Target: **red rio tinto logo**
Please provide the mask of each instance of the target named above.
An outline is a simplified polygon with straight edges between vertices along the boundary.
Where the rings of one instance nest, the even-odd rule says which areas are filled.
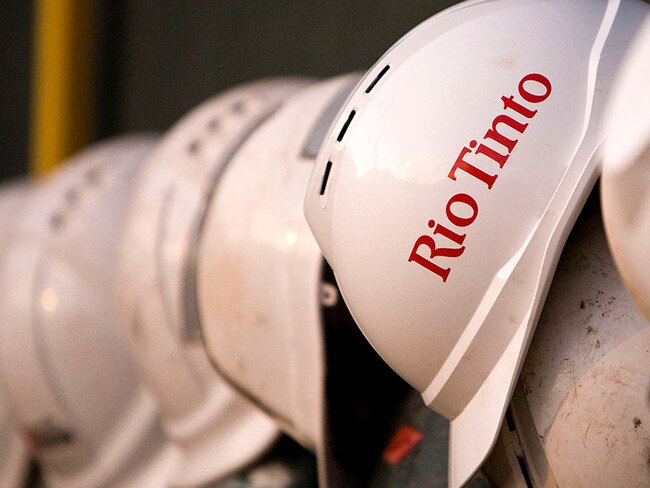
[[[512,96],[501,96],[505,113],[496,116],[480,143],[475,140],[470,141],[468,146],[463,147],[447,176],[455,182],[459,178],[474,178],[485,184],[488,191],[492,189],[498,177],[498,171],[494,164],[498,165],[498,169],[503,169],[520,139],[512,139],[500,132],[506,126],[519,134],[523,134],[538,111],[522,104]],[[431,234],[423,234],[416,240],[407,261],[420,265],[446,282],[452,269],[451,266],[444,267],[436,263],[436,258],[457,258],[465,252],[464,244],[467,234],[458,232],[471,225],[479,215],[479,205],[475,198],[468,194],[462,192],[453,195],[446,204],[445,212],[448,223],[443,224],[432,219],[428,221],[428,227],[432,229]],[[532,73],[523,77],[518,84],[518,93],[522,100],[534,105],[544,102],[552,93],[552,85],[548,78],[538,73]],[[489,171],[486,166],[480,167],[474,163],[486,159],[492,167]],[[436,237],[443,238],[445,247],[437,246]],[[466,207],[465,216],[459,215],[459,209]],[[534,83],[538,89],[534,91],[529,90]],[[475,156],[468,162],[469,155]],[[539,90],[540,85],[543,91]]]

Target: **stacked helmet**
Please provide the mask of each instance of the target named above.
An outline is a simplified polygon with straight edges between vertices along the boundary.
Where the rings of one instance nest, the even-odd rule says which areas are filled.
[[[24,485],[27,475],[28,461],[27,452],[14,426],[10,421],[10,414],[0,397],[0,486],[15,487]]]
[[[203,227],[197,267],[198,279],[198,307],[203,340],[213,364],[223,377],[272,416],[287,433],[317,454],[320,486],[366,486],[373,451],[384,444],[380,436],[385,419],[390,416],[386,394],[399,391],[403,383],[385,366],[359,334],[341,300],[334,281],[310,232],[302,211],[302,200],[317,151],[331,121],[358,80],[358,76],[348,75],[311,85],[302,90],[251,135],[239,149],[217,183]]]
[[[282,102],[306,82],[300,79],[279,79],[245,85],[228,91],[206,102],[186,116],[166,134],[147,160],[138,177],[121,241],[120,277],[123,320],[137,364],[147,385],[153,392],[162,411],[165,435],[178,460],[172,479],[173,486],[193,486],[216,480],[247,464],[265,451],[277,439],[278,429],[273,421],[234,392],[211,367],[202,346],[196,307],[196,282],[195,265],[202,222],[216,182],[232,157],[253,130],[281,106]]]
[[[501,428],[499,441],[483,469],[495,486],[532,487],[650,487],[650,470],[648,466],[650,451],[650,405],[647,400],[650,389],[650,327],[638,311],[621,281],[608,250],[598,207],[586,209],[574,228],[560,259],[504,423]]]
[[[31,453],[41,466],[45,483],[51,487],[140,486],[164,486],[169,460],[162,449],[164,439],[153,398],[142,388],[117,316],[113,270],[117,253],[116,236],[127,204],[132,177],[155,141],[149,136],[119,139],[93,147],[70,160],[69,166],[46,181],[34,185],[16,217],[17,221],[2,249],[0,289],[0,392],[7,405],[15,428],[19,429]]]
[[[369,71],[343,108],[320,151],[306,197],[305,210],[310,226],[338,281],[343,297],[364,334],[388,364],[421,393],[427,405],[450,419],[449,484],[456,487],[465,483],[484,461],[494,445],[564,242],[598,175],[598,150],[608,130],[601,115],[610,85],[628,45],[648,9],[644,3],[635,1],[531,1],[492,0],[460,3],[420,25],[403,38]]]
[[[610,106],[609,115],[612,132],[606,146],[603,169],[602,185],[603,213],[609,240],[616,262],[630,291],[648,319],[650,316],[650,249],[648,245],[650,237],[650,90],[648,84],[650,69],[648,62],[650,55],[650,22],[646,21],[621,72]]]
[[[16,487],[24,484],[27,472],[27,452],[11,419],[11,414],[4,403],[2,391],[0,393],[0,486]],[[16,182],[3,185],[0,189],[0,222],[4,223],[0,236],[0,254],[4,248],[5,240],[10,239],[16,220],[15,215],[19,212],[29,190],[28,184],[24,182]],[[9,323],[1,323],[0,327],[11,329],[13,325]]]

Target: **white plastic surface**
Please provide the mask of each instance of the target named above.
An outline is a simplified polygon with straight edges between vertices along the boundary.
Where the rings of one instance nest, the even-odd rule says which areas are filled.
[[[650,486],[650,470],[648,466],[648,451],[650,440],[650,326],[639,312],[620,279],[608,249],[599,215],[596,214],[582,223],[572,236],[561,258],[523,368],[520,383],[536,430],[528,434],[543,445],[548,467],[559,487],[588,487],[597,488]]]
[[[28,473],[29,464],[27,455],[27,451],[19,436],[14,424],[10,421],[10,414],[0,396],[0,486],[11,488],[18,488],[24,486]]]
[[[10,488],[24,486],[28,471],[28,461],[27,452],[20,438],[15,424],[11,420],[11,414],[4,403],[3,394],[0,390],[0,486]],[[23,181],[0,185],[0,220],[2,227],[0,234],[0,253],[4,252],[7,239],[11,239],[13,227],[16,223],[16,214],[20,213],[25,201],[26,196],[29,191],[29,184]],[[0,323],[0,328],[11,328],[11,323]]]
[[[314,160],[303,155],[303,146],[322,112],[330,102],[353,78],[347,76],[309,86],[298,93],[264,124],[257,129],[238,151],[219,183],[207,216],[199,257],[199,299],[203,336],[208,353],[218,370],[277,419],[285,430],[304,445],[315,449],[321,463],[323,448],[324,370],[322,326],[319,312],[322,256],[310,232],[302,212],[302,200]]]
[[[501,429],[499,443],[484,466],[486,474],[495,486],[549,488],[582,487],[650,487],[648,463],[650,408],[648,397],[650,390],[650,326],[637,309],[619,276],[606,242],[600,214],[592,208],[583,213],[563,251],[521,372],[520,380],[510,406],[510,417]]]
[[[17,224],[0,257],[0,358],[0,390],[15,423],[41,466],[45,483],[52,487],[141,486],[143,476],[151,487],[166,486],[168,466],[163,442],[164,438],[153,399],[142,388],[118,319],[114,288],[117,241],[115,237],[121,224],[133,175],[155,142],[150,136],[118,139],[92,147],[70,160],[69,165],[49,179],[34,186],[22,209],[16,214]]]
[[[312,176],[305,203],[306,216],[320,246],[334,270],[344,298],[362,331],[385,360],[423,395],[426,404],[451,420],[449,486],[462,486],[479,467],[493,445],[563,242],[598,174],[597,152],[606,132],[601,123],[603,104],[614,74],[638,22],[646,14],[647,6],[636,1],[494,1],[462,3],[420,25],[394,46],[366,75],[331,129]],[[329,165],[329,177],[322,183]]]
[[[274,422],[235,393],[218,375],[210,365],[202,346],[196,308],[195,264],[201,225],[214,186],[233,154],[254,129],[280,106],[286,98],[307,82],[299,79],[276,79],[245,85],[228,91],[204,103],[175,125],[156,148],[139,175],[121,243],[121,297],[125,325],[138,365],[163,412],[166,437],[179,458],[172,486],[193,486],[213,481],[249,463],[266,450],[277,439],[278,429]]]
[[[601,188],[603,213],[609,240],[617,264],[630,291],[646,317],[650,319],[650,131],[650,22],[646,22],[636,41],[617,82],[608,114],[612,125],[612,132],[606,145]]]

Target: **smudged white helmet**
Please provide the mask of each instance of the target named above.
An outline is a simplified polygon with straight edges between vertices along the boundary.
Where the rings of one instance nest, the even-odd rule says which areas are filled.
[[[211,367],[202,346],[196,308],[195,262],[202,221],[216,181],[233,155],[254,129],[274,112],[306,80],[294,79],[279,79],[245,85],[228,91],[204,103],[185,117],[166,134],[149,158],[139,175],[121,243],[120,275],[124,322],[137,363],[147,385],[154,393],[162,412],[166,437],[179,460],[172,481],[172,486],[193,486],[215,480],[247,464],[266,450],[277,439],[278,429],[273,421],[234,392]]]
[[[496,486],[531,487],[585,487],[604,488],[616,486],[643,487],[650,486],[648,459],[650,452],[650,405],[648,395],[650,391],[650,326],[637,310],[632,299],[622,283],[608,250],[599,212],[593,212],[591,216],[583,215],[573,231],[562,254],[532,341],[497,445],[484,468]]]
[[[93,147],[71,159],[67,167],[49,179],[32,187],[0,258],[0,384],[0,390],[17,428],[22,434],[32,454],[41,466],[45,483],[53,487],[137,486],[163,486],[168,464],[162,449],[164,438],[153,399],[142,387],[118,319],[114,288],[117,243],[115,236],[122,221],[133,176],[155,141],[150,137],[121,138]]]
[[[450,419],[449,485],[460,486],[477,470],[493,446],[564,241],[598,174],[597,151],[606,133],[601,114],[610,84],[633,34],[647,12],[647,5],[636,1],[519,1],[493,0],[460,3],[418,26],[403,38],[369,71],[343,108],[319,154],[305,203],[306,216],[322,251],[332,267],[347,304],[364,334],[390,366],[422,393],[426,405]]]
[[[23,485],[26,480],[28,463],[27,452],[19,436],[15,423],[11,421],[11,414],[5,404],[3,397],[4,393],[0,391],[0,486],[15,487]],[[0,253],[4,251],[6,240],[11,239],[13,226],[16,222],[16,214],[20,212],[29,189],[29,185],[25,182],[15,182],[0,186],[0,222],[2,222],[2,230],[0,234]],[[0,328],[11,329],[12,324],[2,322]]]
[[[618,79],[608,114],[613,131],[607,142],[604,158],[602,182],[602,197],[603,213],[609,240],[616,262],[627,286],[646,317],[650,319],[650,205],[650,85],[650,22],[646,21],[629,55]]]
[[[380,437],[382,422],[388,415],[386,392],[398,391],[402,383],[376,355],[360,335],[339,298],[338,291],[304,218],[301,204],[317,151],[331,121],[358,80],[358,76],[348,75],[312,85],[302,90],[245,141],[219,180],[204,224],[198,262],[198,306],[204,343],[215,367],[232,385],[274,417],[284,430],[317,455],[320,486],[367,486],[366,475],[372,463],[372,451],[381,449]]]
[[[4,404],[2,398],[0,398],[0,486],[13,487],[23,486],[26,481],[28,469],[28,461],[27,452],[14,425],[10,420],[10,413]]]

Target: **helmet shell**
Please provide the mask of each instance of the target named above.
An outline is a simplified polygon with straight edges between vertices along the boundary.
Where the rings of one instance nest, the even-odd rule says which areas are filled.
[[[646,317],[650,319],[650,249],[648,245],[650,234],[650,91],[647,81],[650,77],[650,21],[645,21],[617,81],[608,113],[608,117],[613,130],[607,142],[604,155],[602,185],[602,204],[608,239],[618,267],[629,290]]]
[[[306,198],[305,211],[312,230],[334,272],[352,314],[375,349],[408,382],[422,392],[426,403],[452,421],[450,437],[450,486],[462,485],[482,462],[494,442],[562,244],[598,174],[598,160],[594,156],[605,134],[601,115],[605,97],[622,56],[647,7],[640,2],[494,1],[464,2],[428,20],[406,35],[372,68],[340,112],[319,155]]]
[[[42,467],[45,483],[54,487],[137,486],[146,477],[149,486],[163,486],[169,466],[155,402],[142,386],[120,325],[114,290],[116,276],[113,271],[117,256],[117,235],[125,211],[134,174],[156,140],[151,137],[130,137],[113,140],[94,146],[71,159],[67,166],[47,180],[34,185],[17,215],[17,222],[2,251],[0,283],[0,323],[7,325],[0,329],[0,387],[16,428],[20,430],[32,454]]]
[[[172,483],[175,487],[193,486],[214,481],[247,464],[264,452],[278,438],[278,428],[272,420],[234,392],[211,367],[202,345],[196,299],[196,262],[202,224],[216,184],[232,157],[254,129],[280,107],[306,80],[289,78],[255,82],[231,89],[205,102],[182,119],[166,134],[147,160],[138,176],[121,241],[119,273],[121,277],[120,295],[125,328],[139,369],[162,411],[165,431],[170,446],[179,457]]]
[[[28,461],[27,452],[16,428],[15,422],[12,422],[12,416],[3,399],[4,393],[0,391],[0,486],[6,486],[11,487],[24,485],[28,471]],[[0,253],[3,252],[6,240],[10,240],[12,236],[12,231],[17,221],[16,217],[24,205],[30,186],[26,181],[16,181],[0,186],[0,222],[4,223],[0,237]],[[10,324],[5,324],[5,327],[10,327]]]
[[[333,114],[328,109],[341,107],[340,94],[347,96],[359,77],[349,75],[310,85],[299,92],[250,136],[241,147],[221,177],[207,213],[198,261],[198,295],[202,334],[207,352],[217,370],[243,393],[275,418],[285,431],[317,454],[321,484],[325,485],[324,462],[325,428],[325,368],[323,326],[320,312],[322,284],[322,255],[305,221],[301,203],[314,161],[313,148],[323,137],[323,119],[328,124]],[[339,292],[327,290],[330,299],[336,299]]]
[[[500,442],[484,467],[494,486],[527,486],[521,466],[525,466],[532,486],[559,487],[586,486],[601,488],[616,486],[649,486],[650,472],[647,468],[650,431],[645,427],[650,420],[650,405],[647,398],[650,385],[650,326],[637,309],[621,280],[607,246],[600,213],[585,211],[573,230],[560,259],[510,406],[510,416],[501,429]],[[511,481],[503,480],[503,473],[511,473]]]

